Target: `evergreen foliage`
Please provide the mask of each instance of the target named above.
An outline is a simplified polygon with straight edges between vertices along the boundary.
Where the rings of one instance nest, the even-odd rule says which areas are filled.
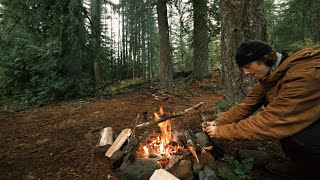
[[[268,29],[269,41],[276,49],[283,50],[296,50],[294,44],[303,42],[309,39],[314,39],[315,34],[313,26],[316,24],[314,16],[317,16],[313,10],[313,0],[304,1],[294,0],[289,0],[279,1],[278,3],[274,0],[265,0],[265,6],[266,12],[265,12],[268,24]]]
[[[83,24],[82,7],[82,2],[77,0],[65,1],[51,1],[50,3],[38,0],[31,1],[15,0],[1,0],[2,7],[1,30],[1,44],[0,48],[1,62],[0,70],[1,74],[0,79],[0,85],[3,105],[15,101],[21,106],[33,104],[43,104],[76,96],[86,92],[91,82],[88,68],[84,67],[86,58],[85,49],[85,43],[86,33]]]
[[[50,1],[36,0],[0,0],[0,102],[4,107],[13,104],[21,107],[34,104],[40,105],[84,95],[90,95],[103,85],[129,79],[158,79],[160,75],[160,43],[156,11],[157,0],[120,0],[118,5],[109,0],[54,0]],[[265,15],[268,21],[268,40],[277,50],[295,50],[307,47],[319,47],[319,31],[315,32],[319,13],[315,7],[316,0],[305,1],[291,0],[278,1],[272,0],[265,0]],[[191,71],[193,67],[195,44],[193,32],[193,1],[189,0],[165,0],[168,11],[170,47],[174,72]],[[207,4],[208,48],[209,52],[208,61],[209,71],[221,69],[220,58],[220,31],[221,27],[218,0],[208,0]],[[95,65],[99,66],[100,72],[96,71]],[[196,51],[201,55],[201,48]]]

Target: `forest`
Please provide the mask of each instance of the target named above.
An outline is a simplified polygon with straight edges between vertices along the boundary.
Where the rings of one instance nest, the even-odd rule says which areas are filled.
[[[0,83],[1,95],[1,104],[6,106],[13,105],[25,106],[32,105],[42,105],[81,96],[89,96],[97,92],[98,87],[129,79],[140,79],[159,80],[163,86],[171,86],[173,74],[181,72],[192,72],[192,77],[196,79],[202,79],[209,76],[212,71],[225,69],[237,75],[241,72],[232,66],[234,52],[226,53],[226,49],[234,49],[244,39],[254,39],[267,40],[278,51],[300,49],[304,46],[316,46],[319,41],[319,12],[316,1],[271,1],[244,2],[243,7],[234,8],[241,1],[232,1],[228,4],[217,0],[203,1],[161,1],[157,2],[153,0],[142,1],[123,1],[117,2],[96,0],[88,1],[71,0],[67,1],[53,1],[49,3],[42,1],[11,1],[1,0],[1,67]],[[230,97],[238,93],[231,90],[236,88],[225,84],[226,93],[230,93]],[[240,30],[231,37],[229,30],[237,26]],[[226,76],[224,82],[227,83],[232,78],[222,71]],[[236,89],[244,86],[240,79]],[[225,41],[220,40],[225,37]]]
[[[0,159],[1,179],[119,179],[123,173],[114,167],[114,159],[108,161],[105,156],[106,146],[98,147],[101,129],[111,127],[118,136],[122,129],[135,126],[139,116],[139,122],[148,119],[161,105],[168,114],[182,111],[193,105],[204,102],[203,106],[196,112],[176,118],[172,126],[189,127],[196,133],[201,130],[201,119],[197,113],[201,111],[210,121],[243,99],[255,83],[253,78],[245,76],[241,68],[237,66],[235,59],[237,47],[246,40],[257,39],[266,42],[276,51],[290,54],[305,48],[320,48],[320,0],[146,0],[0,0],[0,139],[1,154]],[[227,157],[222,161],[214,155],[216,164],[234,168],[220,168],[215,165],[211,168],[223,179],[275,179],[275,177],[260,169],[252,169],[234,159],[237,147],[244,149],[261,149],[271,154],[273,159],[285,159],[278,141],[249,141],[230,142],[222,141],[222,146]],[[194,173],[193,178],[201,179],[199,173]],[[178,179],[189,179],[182,176]]]

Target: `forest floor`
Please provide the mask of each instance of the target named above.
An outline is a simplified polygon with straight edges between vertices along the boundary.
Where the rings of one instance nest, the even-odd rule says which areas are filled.
[[[120,133],[122,129],[132,127],[137,114],[144,112],[148,112],[149,117],[162,105],[165,111],[170,112],[183,110],[200,102],[206,103],[201,109],[212,119],[215,109],[215,103],[223,99],[220,89],[215,78],[211,78],[201,82],[194,82],[182,80],[175,82],[175,91],[167,92],[162,90],[155,85],[151,83],[132,88],[123,93],[96,99],[79,99],[71,101],[58,103],[44,107],[36,107],[17,112],[0,111],[0,179],[114,179],[120,179],[119,171],[112,169],[112,165],[104,155],[105,151],[101,151],[97,146],[99,142],[100,131],[105,127],[111,126],[116,133]],[[236,142],[224,142],[224,147],[227,155],[234,155],[235,151],[240,149],[264,149],[275,159],[283,158],[279,145],[277,141],[265,142],[259,142],[240,141]],[[192,112],[175,120],[173,125],[186,128],[191,127],[200,129],[201,121],[197,113]],[[251,173],[251,179],[277,179],[272,175],[262,169],[254,169]],[[153,94],[164,97],[164,101],[155,101]]]

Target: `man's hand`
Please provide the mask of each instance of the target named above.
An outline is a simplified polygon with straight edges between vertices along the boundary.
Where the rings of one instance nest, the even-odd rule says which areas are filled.
[[[212,138],[214,137],[217,132],[218,126],[208,126],[205,128],[205,132]]]
[[[213,126],[217,126],[217,124],[213,121],[211,122],[204,122],[200,125],[202,125],[202,129],[205,133],[206,131],[206,127]]]

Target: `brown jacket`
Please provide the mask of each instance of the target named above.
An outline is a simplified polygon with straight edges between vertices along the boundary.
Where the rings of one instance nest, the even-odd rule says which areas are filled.
[[[316,50],[309,48],[300,51],[292,55],[282,62],[278,68],[271,74],[255,84],[244,100],[216,119],[215,121],[218,125],[218,129],[216,134],[216,138],[220,138],[232,140],[243,139],[258,139],[262,140],[275,139],[281,139],[293,135],[307,127],[316,121],[320,119],[320,50]],[[265,108],[254,115],[251,115],[261,107],[265,97],[269,104]]]

